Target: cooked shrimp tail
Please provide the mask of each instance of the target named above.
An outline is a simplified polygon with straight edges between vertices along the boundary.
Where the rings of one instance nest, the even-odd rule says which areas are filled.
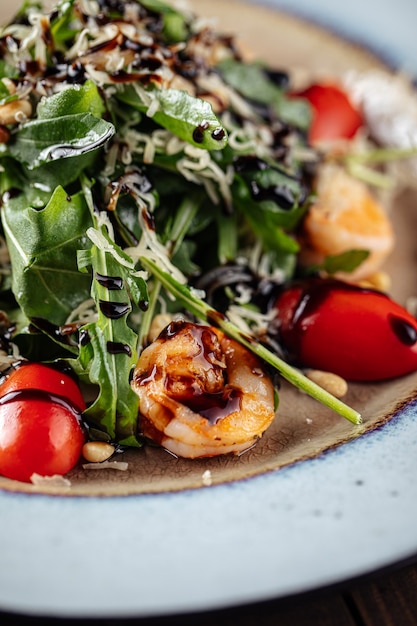
[[[238,454],[252,447],[271,424],[275,416],[275,398],[274,387],[257,357],[235,341],[213,327],[178,321],[169,324],[154,342],[143,350],[135,370],[132,385],[139,397],[140,407],[140,427],[142,435],[156,442],[177,456],[190,458],[209,457],[230,453]]]
[[[357,281],[367,279],[378,271],[394,247],[394,234],[390,219],[375,197],[371,193],[365,183],[349,175],[343,168],[333,164],[326,164],[320,169],[316,180],[317,199],[308,212],[304,221],[302,235],[302,249],[300,257],[303,264],[320,264],[326,256],[337,255],[350,250],[367,250],[370,255],[351,273],[338,273],[338,277],[346,280]]]

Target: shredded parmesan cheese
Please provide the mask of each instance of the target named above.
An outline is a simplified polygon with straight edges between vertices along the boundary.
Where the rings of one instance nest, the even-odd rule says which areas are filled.
[[[103,470],[108,469],[122,471],[128,471],[128,462],[112,461],[103,461],[105,462],[91,463],[86,463],[82,465],[82,468],[86,470]]]
[[[57,487],[61,488],[64,487],[68,488],[71,487],[71,481],[68,479],[60,475],[44,476],[35,473],[29,478],[32,484],[38,487]]]

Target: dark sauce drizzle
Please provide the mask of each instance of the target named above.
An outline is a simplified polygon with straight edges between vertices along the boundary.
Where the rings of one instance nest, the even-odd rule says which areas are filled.
[[[193,384],[195,379],[191,376],[180,376],[183,387],[180,397],[176,399],[186,406],[206,419],[209,423],[214,425],[230,414],[241,409],[242,390],[226,384],[219,392],[208,392]],[[170,323],[159,335],[158,341],[170,341],[178,334],[184,331],[190,332],[194,341],[199,349],[198,353],[191,358],[201,362],[203,368],[207,370],[207,365],[212,366],[214,356],[213,333],[207,327],[192,324],[179,320]],[[151,370],[138,377],[137,384],[144,385],[157,379],[161,374],[155,365]],[[165,383],[166,392],[170,396],[171,384],[175,385],[178,380],[178,375],[174,376],[173,381],[168,374]]]
[[[130,347],[128,344],[120,342],[108,341],[107,342],[106,347],[109,354],[114,354],[112,355],[120,354],[124,354],[128,356],[132,356],[132,352]]]
[[[396,336],[404,345],[409,346],[414,345],[417,341],[417,332],[416,328],[407,321],[400,317],[395,315],[388,315],[388,321],[392,330]]]
[[[131,308],[130,303],[116,302],[109,301],[99,300],[99,307],[101,311],[105,316],[110,319],[117,319],[121,318],[129,312]]]
[[[110,291],[115,290],[122,290],[124,285],[123,280],[121,277],[106,276],[96,272],[95,277],[98,283],[105,288]]]
[[[82,418],[82,411],[67,398],[47,391],[38,389],[27,388],[9,392],[0,397],[0,405],[5,405],[19,400],[28,401],[45,401],[57,404],[72,413],[82,428],[86,431],[86,426]]]
[[[197,413],[206,419],[209,423],[213,425],[219,422],[224,418],[234,412],[240,411],[241,407],[242,390],[228,386],[222,393],[213,394],[207,393],[199,395],[193,394],[190,387],[190,395],[184,399],[184,404]]]
[[[204,139],[204,135],[205,131],[209,128],[209,122],[205,121],[201,123],[194,129],[193,134],[193,140],[197,143],[203,143]]]
[[[304,183],[302,175],[298,176],[288,174],[284,169],[277,167],[271,168],[271,165],[267,163],[262,159],[256,156],[250,155],[246,155],[235,158],[234,165],[236,171],[244,176],[248,183],[253,200],[261,202],[267,200],[273,201],[283,210],[292,210],[297,203],[301,207],[306,201],[309,193],[309,187]],[[284,183],[265,187],[262,186],[250,175],[266,169],[274,169],[286,179],[287,179],[289,184]],[[296,195],[290,185],[290,183],[297,183],[299,193]]]

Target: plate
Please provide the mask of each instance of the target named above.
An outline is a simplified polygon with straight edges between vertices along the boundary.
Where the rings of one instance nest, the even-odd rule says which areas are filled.
[[[128,472],[92,472],[88,479],[79,469],[71,474],[71,488],[40,492],[12,481],[0,480],[1,537],[0,609],[30,615],[69,617],[148,617],[223,608],[305,592],[361,575],[417,554],[417,537],[414,521],[417,513],[416,451],[417,439],[417,374],[379,385],[350,385],[348,403],[363,408],[364,428],[354,427],[291,388],[282,388],[279,418],[258,446],[242,457],[199,461],[177,460],[152,447],[140,454],[130,454]],[[385,68],[388,56],[391,64],[411,67],[415,60],[404,36],[404,49],[397,40],[383,60],[373,50],[379,33],[369,32],[370,46],[363,47],[316,24],[326,16],[325,23],[356,37],[355,21],[345,21],[347,8],[327,13],[326,1],[315,3],[314,16],[303,1],[291,2],[292,12],[298,6],[301,16],[314,17],[314,23],[267,7],[234,0],[194,0],[201,15],[216,16],[222,30],[233,30],[259,57],[299,73],[306,65],[314,75],[341,74],[352,69]],[[416,225],[415,196],[407,191],[396,199],[395,228],[400,244],[388,262],[395,298],[404,302],[414,284],[416,264],[413,234]],[[406,16],[391,1],[384,9],[407,27],[413,6]],[[205,484],[206,469],[210,469],[211,486]]]

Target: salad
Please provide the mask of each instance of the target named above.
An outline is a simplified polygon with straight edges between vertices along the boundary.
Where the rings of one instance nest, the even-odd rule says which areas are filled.
[[[385,150],[373,145],[363,113],[338,84],[315,84],[296,91],[287,72],[247,60],[232,36],[221,33],[191,12],[157,0],[63,0],[47,11],[37,2],[26,2],[0,34],[1,300],[2,383],[0,405],[0,475],[28,482],[36,475],[65,475],[82,458],[97,464],[128,448],[141,448],[151,440],[177,455],[193,458],[246,451],[265,433],[279,410],[278,375],[356,425],[362,421],[358,411],[343,402],[347,380],[385,380],[417,370],[417,323],[413,315],[386,295],[389,288],[380,269],[395,244],[391,223],[368,183],[384,184],[386,174],[377,166],[387,158],[411,155],[413,150]],[[358,135],[368,150],[355,156]],[[52,431],[59,432],[59,444],[52,440]]]

